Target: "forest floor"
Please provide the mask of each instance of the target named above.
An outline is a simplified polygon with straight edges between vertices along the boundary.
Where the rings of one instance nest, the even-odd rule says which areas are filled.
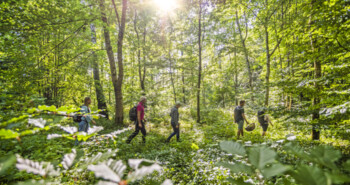
[[[113,140],[100,136],[121,129],[112,126],[112,121],[99,119],[97,122],[97,126],[103,126],[104,130],[100,131],[97,136],[92,137],[86,142],[78,146],[74,146],[74,140],[70,140],[66,138],[57,138],[48,140],[46,135],[56,133],[64,133],[64,131],[57,129],[52,129],[35,134],[23,137],[19,140],[10,140],[2,141],[0,151],[1,155],[10,153],[19,154],[25,158],[38,161],[49,161],[58,164],[64,154],[71,152],[72,148],[84,151],[84,155],[90,155],[98,153],[118,149],[117,154],[112,158],[122,160],[127,163],[128,159],[147,159],[156,161],[165,169],[160,173],[156,172],[152,175],[146,177],[130,184],[154,184],[154,182],[162,182],[166,179],[172,180],[174,184],[230,184],[225,180],[230,174],[228,170],[217,166],[218,162],[223,161],[238,160],[232,156],[222,151],[219,146],[220,141],[236,141],[236,137],[237,125],[231,120],[221,120],[215,123],[209,124],[197,124],[190,116],[186,116],[181,122],[180,131],[181,142],[176,142],[175,135],[169,144],[165,142],[166,138],[171,134],[172,130],[170,123],[163,122],[155,124],[151,121],[146,123],[147,137],[147,143],[142,145],[141,132],[134,139],[131,144],[126,144],[126,138],[133,132],[134,128],[130,124],[130,130],[120,134]],[[295,139],[305,150],[313,146],[323,144],[332,145],[341,150],[344,156],[349,157],[349,148],[350,144],[348,140],[341,139],[332,137],[326,138],[327,133],[323,133],[322,137],[320,141],[311,141],[308,130],[298,129],[289,127],[275,119],[274,126],[269,128],[267,137],[261,137],[261,127],[257,125],[256,129],[252,132],[245,132],[244,137],[237,141],[248,147],[255,145],[266,145],[279,151],[283,143],[289,142],[287,136],[296,136]],[[61,181],[67,184],[93,184],[99,180],[90,172],[74,172],[61,175]],[[19,171],[14,166],[7,174],[0,176],[0,184],[6,184],[18,181],[23,181],[29,179],[40,179],[40,176]],[[284,163],[294,165],[297,163],[294,158],[280,152],[279,156]],[[245,181],[255,183],[259,181],[258,177],[251,177],[242,175]],[[75,126],[78,124],[66,119],[60,122],[65,125]],[[264,184],[279,184],[280,179],[274,178],[269,181],[265,181]],[[295,138],[289,138],[291,141]]]

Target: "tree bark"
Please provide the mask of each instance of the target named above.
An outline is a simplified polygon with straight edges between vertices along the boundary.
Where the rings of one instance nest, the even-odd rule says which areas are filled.
[[[124,116],[123,115],[123,104],[122,87],[124,74],[123,67],[123,55],[122,51],[123,47],[123,41],[125,28],[126,12],[128,0],[123,0],[122,3],[122,9],[121,22],[118,35],[118,44],[117,42],[118,48],[117,52],[118,66],[118,77],[116,85],[116,121],[115,121],[117,125],[122,125]],[[117,15],[117,12],[115,8],[116,13]]]
[[[269,46],[269,35],[268,28],[270,20],[270,18],[273,14],[270,15],[269,12],[268,0],[265,0],[265,4],[267,12],[267,16],[266,14],[264,25],[265,33],[266,54],[266,75],[265,80],[266,85],[265,100],[265,106],[267,107],[269,104],[269,95],[270,85],[269,81],[270,77],[270,69],[271,57],[279,46],[279,43],[280,45],[282,39],[278,39],[277,32],[276,33],[277,41],[276,45],[272,50],[270,53]],[[282,24],[281,26],[283,30],[283,7],[282,9]]]
[[[171,49],[171,40],[169,40],[169,49],[168,53],[169,61],[169,69],[171,84],[173,89],[174,99],[175,104],[177,101],[176,93],[175,84],[173,76],[173,72],[174,72],[172,65]]]
[[[237,107],[238,105],[238,97],[237,99],[238,95],[238,74],[237,59],[237,49],[235,46],[234,59],[235,57],[234,61],[235,77],[235,103]]]
[[[103,111],[99,113],[103,115],[108,119],[109,119],[105,97],[103,93],[103,88],[101,84],[99,71],[99,67],[96,54],[93,50],[92,52],[93,60],[92,59],[93,70],[93,74],[95,87],[98,109],[100,109]],[[94,24],[90,24],[90,28],[92,33],[91,40],[93,44],[96,44],[96,35],[95,26]]]
[[[269,40],[268,25],[268,20],[266,17],[265,28],[265,36],[266,52],[266,75],[265,80],[266,85],[265,100],[265,106],[267,107],[269,104],[269,85],[270,69],[270,61],[269,44]]]
[[[201,119],[200,114],[200,94],[201,80],[202,62],[202,54],[201,37],[201,32],[202,32],[201,28],[201,24],[202,6],[202,0],[199,0],[199,9],[198,24],[199,28],[198,33],[198,43],[199,55],[198,72],[198,76],[197,93],[197,123],[200,123]]]
[[[112,83],[114,88],[115,94],[115,99],[116,103],[115,108],[116,111],[115,116],[115,124],[118,125],[122,125],[123,123],[123,113],[122,90],[123,72],[122,53],[122,44],[125,26],[125,15],[127,3],[127,0],[123,0],[122,17],[121,24],[119,29],[118,40],[118,77],[117,79],[117,74],[114,56],[113,49],[111,45],[110,36],[110,34],[108,28],[107,29],[108,23],[107,18],[105,12],[105,2],[104,0],[100,0],[101,18],[104,24],[103,25],[103,30],[105,41],[105,45],[107,52],[107,54],[109,61],[111,72]]]
[[[145,90],[145,85],[146,69],[146,52],[145,54],[146,50],[145,52],[146,42],[146,34],[147,34],[146,30],[146,26],[145,26],[143,34],[143,73],[141,87],[144,92]]]
[[[171,57],[169,61],[170,63],[170,74],[171,82],[173,90],[174,97],[174,101],[176,104],[177,100],[176,91],[173,77],[173,73],[174,71],[172,67],[172,62]]]
[[[117,89],[117,79],[116,68],[113,50],[112,45],[111,47],[110,35],[109,31],[107,27],[108,25],[108,21],[105,12],[105,2],[104,0],[100,0],[100,4],[101,18],[103,22],[103,32],[105,40],[105,46],[107,53],[107,54],[109,61],[111,72],[112,83],[114,88],[115,94],[115,99],[117,99],[116,95]]]
[[[184,71],[182,71],[182,87],[183,99],[183,103],[186,104],[186,100],[185,96],[187,95],[185,95],[186,91],[185,88],[185,84]]]
[[[252,95],[253,93],[253,87],[252,82],[253,84],[252,74],[250,66],[250,62],[249,60],[248,53],[245,43],[247,35],[246,35],[244,39],[243,36],[242,32],[240,28],[239,17],[238,19],[237,9],[235,13],[236,15],[236,22],[240,36],[241,43],[243,48],[244,54],[246,61],[248,71],[249,79],[249,85]],[[251,97],[252,101],[254,101],[254,97],[253,96]],[[246,24],[246,29],[248,29],[247,25]]]
[[[314,86],[317,93],[314,94],[314,97],[312,102],[313,106],[317,108],[312,112],[312,118],[313,122],[317,122],[320,117],[319,110],[320,112],[320,108],[318,107],[320,102],[320,98],[318,94],[321,90],[321,86],[317,81],[321,76],[321,63],[317,56],[315,58],[316,52],[316,44],[317,40],[313,36],[311,31],[313,22],[312,18],[312,14],[311,12],[309,22],[309,26],[310,34],[309,32],[310,43],[313,55],[314,61],[313,63],[314,67],[314,80],[315,78]],[[320,133],[319,124],[317,123],[312,125],[312,139],[315,140],[319,140],[320,138]],[[311,6],[310,10],[313,11],[313,4],[316,1],[312,0],[310,6]]]
[[[143,68],[144,72],[142,76],[141,56],[141,52],[140,39],[139,32],[137,28],[137,12],[135,8],[134,15],[135,13],[134,20],[134,30],[136,34],[137,42],[137,50],[138,68],[139,78],[140,86],[143,92],[144,91],[145,91],[144,81],[145,75],[145,65]],[[144,46],[143,47],[143,54],[144,64],[145,62],[145,55]],[[145,45],[145,31],[143,35],[144,39],[144,43]]]

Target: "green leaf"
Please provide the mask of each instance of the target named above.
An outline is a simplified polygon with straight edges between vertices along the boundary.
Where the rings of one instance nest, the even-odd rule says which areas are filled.
[[[251,175],[253,173],[253,169],[251,168],[252,167],[241,163],[239,163],[231,164],[223,162],[220,162],[216,165],[218,166],[222,166],[222,167],[230,169],[231,172],[234,173],[245,173]]]
[[[191,148],[194,150],[199,150],[198,144],[197,146],[195,143],[192,143]]]
[[[284,147],[284,149],[288,152],[293,154],[303,159],[310,160],[311,160],[310,156],[306,153],[304,151],[302,148],[293,143],[287,143]]]
[[[220,148],[225,151],[229,153],[238,155],[243,156],[247,153],[246,152],[243,146],[239,143],[234,142],[230,141],[224,141],[220,143]]]
[[[227,178],[228,181],[233,184],[238,185],[247,185],[251,183],[248,183],[244,182],[244,181],[243,177],[237,178],[239,179],[234,179],[231,177]]]
[[[139,165],[138,168],[140,168],[144,166],[151,166],[156,163],[155,162],[155,161],[148,160],[145,159],[143,160],[142,161]]]
[[[249,156],[248,158],[250,163],[254,166],[260,170],[264,169],[266,165],[275,161],[276,153],[276,152],[264,146],[258,146],[260,147],[255,147],[250,149],[249,152]]]
[[[273,176],[276,176],[282,174],[290,169],[290,167],[288,166],[283,165],[279,163],[275,164],[274,164],[269,167],[262,169],[261,172],[265,178],[269,178]]]
[[[327,185],[327,179],[324,173],[320,168],[313,166],[301,165],[303,166],[298,167],[296,171],[296,172],[291,173],[291,174],[295,180],[301,184],[308,185]]]
[[[327,146],[319,146],[315,148],[310,152],[310,156],[312,160],[312,161],[316,162],[324,166],[326,166],[333,169],[337,169],[337,167],[334,162],[340,159],[341,155],[341,152],[337,150],[336,151],[333,147]]]
[[[19,136],[19,133],[13,131],[8,129],[0,129],[0,138],[3,139],[10,139],[15,138]]]
[[[76,157],[75,157],[73,162],[71,166],[73,166],[79,162],[82,157],[84,157],[84,150],[80,149],[77,149],[76,152]]]
[[[342,184],[348,182],[350,182],[350,177],[346,175],[337,173],[326,173],[327,177],[329,177],[330,180],[331,178],[332,183],[337,184]]]
[[[350,172],[350,159],[346,161],[343,165],[343,166],[345,170]]]
[[[6,173],[7,169],[11,167],[15,162],[16,164],[16,157],[14,155],[10,155],[8,156],[2,157],[0,160],[0,175],[4,175],[2,174]]]

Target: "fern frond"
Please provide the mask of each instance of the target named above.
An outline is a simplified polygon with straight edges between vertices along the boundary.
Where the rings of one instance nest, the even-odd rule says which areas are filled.
[[[67,170],[73,163],[74,160],[76,156],[76,150],[74,149],[72,149],[72,153],[66,154],[65,154],[62,162],[61,163],[63,167],[63,168]]]

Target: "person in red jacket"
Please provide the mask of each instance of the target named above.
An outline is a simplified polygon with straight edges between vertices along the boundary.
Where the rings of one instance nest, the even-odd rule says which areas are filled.
[[[133,138],[138,135],[138,134],[140,130],[143,135],[142,138],[144,144],[146,141],[146,137],[145,121],[144,114],[145,116],[144,109],[146,107],[144,107],[147,100],[146,101],[146,97],[141,97],[139,104],[138,103],[136,110],[137,108],[137,118],[135,122],[135,132],[132,133],[128,138],[126,142],[126,143],[130,143]]]

